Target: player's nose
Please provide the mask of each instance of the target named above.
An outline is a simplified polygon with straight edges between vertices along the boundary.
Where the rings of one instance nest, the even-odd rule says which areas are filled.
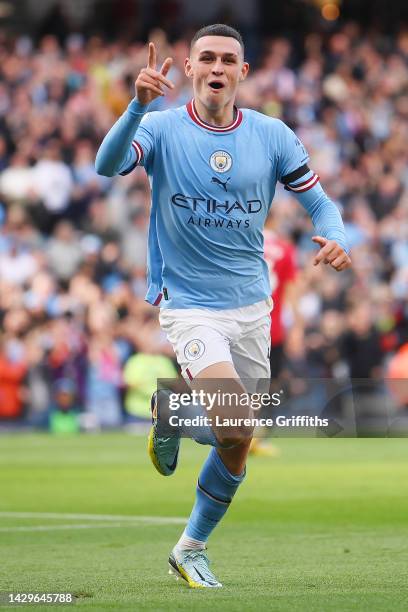
[[[212,68],[212,73],[218,75],[222,74],[224,69],[223,70],[223,65],[221,59],[217,59]]]

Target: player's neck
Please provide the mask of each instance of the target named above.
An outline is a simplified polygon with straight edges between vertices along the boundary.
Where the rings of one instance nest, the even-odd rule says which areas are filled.
[[[234,119],[235,108],[233,102],[233,101],[229,103],[225,106],[218,109],[209,109],[204,105],[196,98],[195,98],[194,102],[196,110],[198,114],[200,119],[204,122],[217,127],[225,127],[233,123]]]

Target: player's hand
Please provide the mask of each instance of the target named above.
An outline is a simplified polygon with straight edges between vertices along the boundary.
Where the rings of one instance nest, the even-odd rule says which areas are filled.
[[[173,62],[173,59],[169,57],[165,59],[159,72],[156,69],[157,56],[155,46],[151,41],[149,47],[148,62],[147,67],[141,70],[135,82],[136,96],[138,100],[141,104],[146,105],[153,101],[156,98],[164,95],[163,87],[174,88],[174,84],[166,78],[166,76]]]
[[[341,246],[336,241],[327,239],[320,236],[313,236],[312,238],[313,242],[317,243],[321,248],[314,258],[313,263],[315,266],[322,262],[325,264],[329,264],[337,271],[345,270],[351,266],[351,259]]]

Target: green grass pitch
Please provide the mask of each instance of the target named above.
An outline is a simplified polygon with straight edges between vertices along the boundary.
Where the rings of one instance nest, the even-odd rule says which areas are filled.
[[[191,510],[198,471],[208,449],[183,440],[181,460],[176,474],[168,479],[158,475],[148,461],[145,439],[120,433],[90,436],[54,438],[43,435],[12,435],[0,437],[0,591],[47,592],[74,592],[78,597],[74,610],[193,610],[323,612],[408,610],[408,443],[402,439],[280,439],[277,443],[283,453],[276,459],[250,457],[247,477],[224,520],[208,542],[213,570],[225,586],[219,590],[192,590],[167,574],[167,556],[182,530],[182,520]],[[34,605],[33,610],[49,610],[51,606]]]

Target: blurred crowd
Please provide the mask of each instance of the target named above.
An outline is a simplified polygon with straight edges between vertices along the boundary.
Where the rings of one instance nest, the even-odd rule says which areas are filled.
[[[145,43],[108,43],[96,36],[86,39],[77,33],[68,36],[63,45],[51,34],[35,42],[27,36],[12,39],[0,33],[0,313],[2,329],[0,344],[0,419],[65,430],[81,427],[114,427],[148,416],[148,398],[157,378],[173,377],[177,371],[173,352],[158,324],[158,310],[144,302],[147,234],[150,198],[148,181],[141,167],[125,177],[110,179],[96,175],[93,162],[101,140],[134,95],[134,81],[147,56]],[[349,376],[378,379],[388,374],[408,343],[408,31],[390,39],[372,31],[366,34],[351,22],[332,34],[310,34],[296,44],[285,38],[265,39],[260,56],[240,89],[239,104],[282,119],[297,132],[311,155],[310,166],[320,175],[323,186],[342,211],[351,248],[353,270],[338,275],[326,266],[313,267],[312,225],[298,203],[280,187],[273,203],[273,231],[295,247],[298,271],[293,283],[293,298],[282,311],[285,330],[283,370],[288,376],[313,377]],[[181,39],[170,45],[163,30],[150,32],[161,60],[170,55],[175,59],[169,77],[177,86],[153,106],[159,110],[184,104],[191,98],[190,84],[184,75],[183,62],[189,51],[188,41]]]

